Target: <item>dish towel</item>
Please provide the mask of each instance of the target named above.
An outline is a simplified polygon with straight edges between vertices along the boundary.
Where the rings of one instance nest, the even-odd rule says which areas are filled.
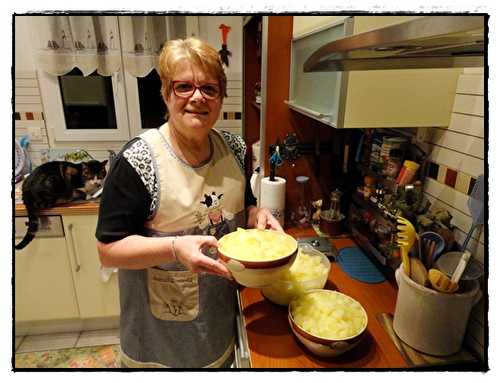
[[[351,277],[357,280],[368,283],[380,283],[386,280],[385,276],[359,248],[355,247],[347,247],[339,250],[339,254],[336,260],[343,271]]]

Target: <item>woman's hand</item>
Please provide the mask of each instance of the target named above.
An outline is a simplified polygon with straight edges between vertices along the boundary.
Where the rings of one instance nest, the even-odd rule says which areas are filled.
[[[265,208],[258,208],[254,206],[250,206],[248,209],[248,216],[247,227],[253,227],[259,229],[270,229],[275,230],[280,232],[284,232],[284,231],[277,219],[273,216],[269,210]]]
[[[221,276],[228,279],[233,279],[231,274],[224,264],[209,257],[202,253],[203,250],[208,251],[209,248],[216,248],[218,243],[216,238],[212,236],[192,235],[178,236],[174,241],[175,256],[179,262],[183,264],[187,269],[193,272],[198,273],[204,272]]]

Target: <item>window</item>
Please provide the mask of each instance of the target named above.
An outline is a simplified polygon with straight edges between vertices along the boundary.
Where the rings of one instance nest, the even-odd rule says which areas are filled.
[[[53,139],[53,146],[78,145],[78,142],[85,141],[106,147],[105,141],[125,142],[148,129],[157,128],[165,122],[166,107],[160,93],[161,83],[158,73],[153,69],[144,77],[135,77],[125,70],[125,52],[129,53],[131,48],[126,46],[123,37],[135,32],[130,19],[134,16],[117,16],[120,27],[118,35],[113,34],[113,41],[120,40],[121,51],[118,55],[121,68],[110,76],[103,76],[95,72],[85,77],[77,67],[65,74],[59,76],[50,74],[43,70],[37,71],[45,114],[45,120],[49,134],[49,139]],[[198,35],[198,16],[165,16],[166,38],[182,38],[188,35]],[[111,44],[103,48],[113,48]],[[86,59],[82,53],[81,59]]]
[[[78,69],[75,69],[63,76],[54,76],[42,71],[38,72],[47,128],[53,132],[54,142],[89,141],[126,141],[130,139],[125,89],[123,78],[123,72],[119,71],[108,77],[101,76],[94,72],[85,78]]]
[[[85,78],[79,69],[75,68],[69,73],[58,78],[63,106],[66,129],[117,129],[111,77],[104,77],[99,75],[95,72]]]
[[[146,77],[141,78],[137,78],[141,124],[141,129],[148,129],[157,128],[165,122],[166,107],[161,95],[161,80],[156,70],[152,70]]]

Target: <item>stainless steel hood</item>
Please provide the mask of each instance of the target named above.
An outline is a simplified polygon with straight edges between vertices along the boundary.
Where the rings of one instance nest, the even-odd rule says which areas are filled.
[[[419,17],[403,23],[396,24],[343,38],[326,44],[314,52],[304,63],[304,72],[397,69],[439,68],[466,67],[479,67],[484,65],[484,42],[485,16],[427,16]]]

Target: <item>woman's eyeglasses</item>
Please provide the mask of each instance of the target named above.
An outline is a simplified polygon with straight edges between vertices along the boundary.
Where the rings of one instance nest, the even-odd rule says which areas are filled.
[[[172,81],[172,88],[175,95],[182,98],[187,98],[191,97],[194,93],[196,89],[199,89],[202,95],[207,99],[212,100],[217,98],[220,94],[220,89],[218,84],[209,83],[198,86],[191,82],[187,81]]]

